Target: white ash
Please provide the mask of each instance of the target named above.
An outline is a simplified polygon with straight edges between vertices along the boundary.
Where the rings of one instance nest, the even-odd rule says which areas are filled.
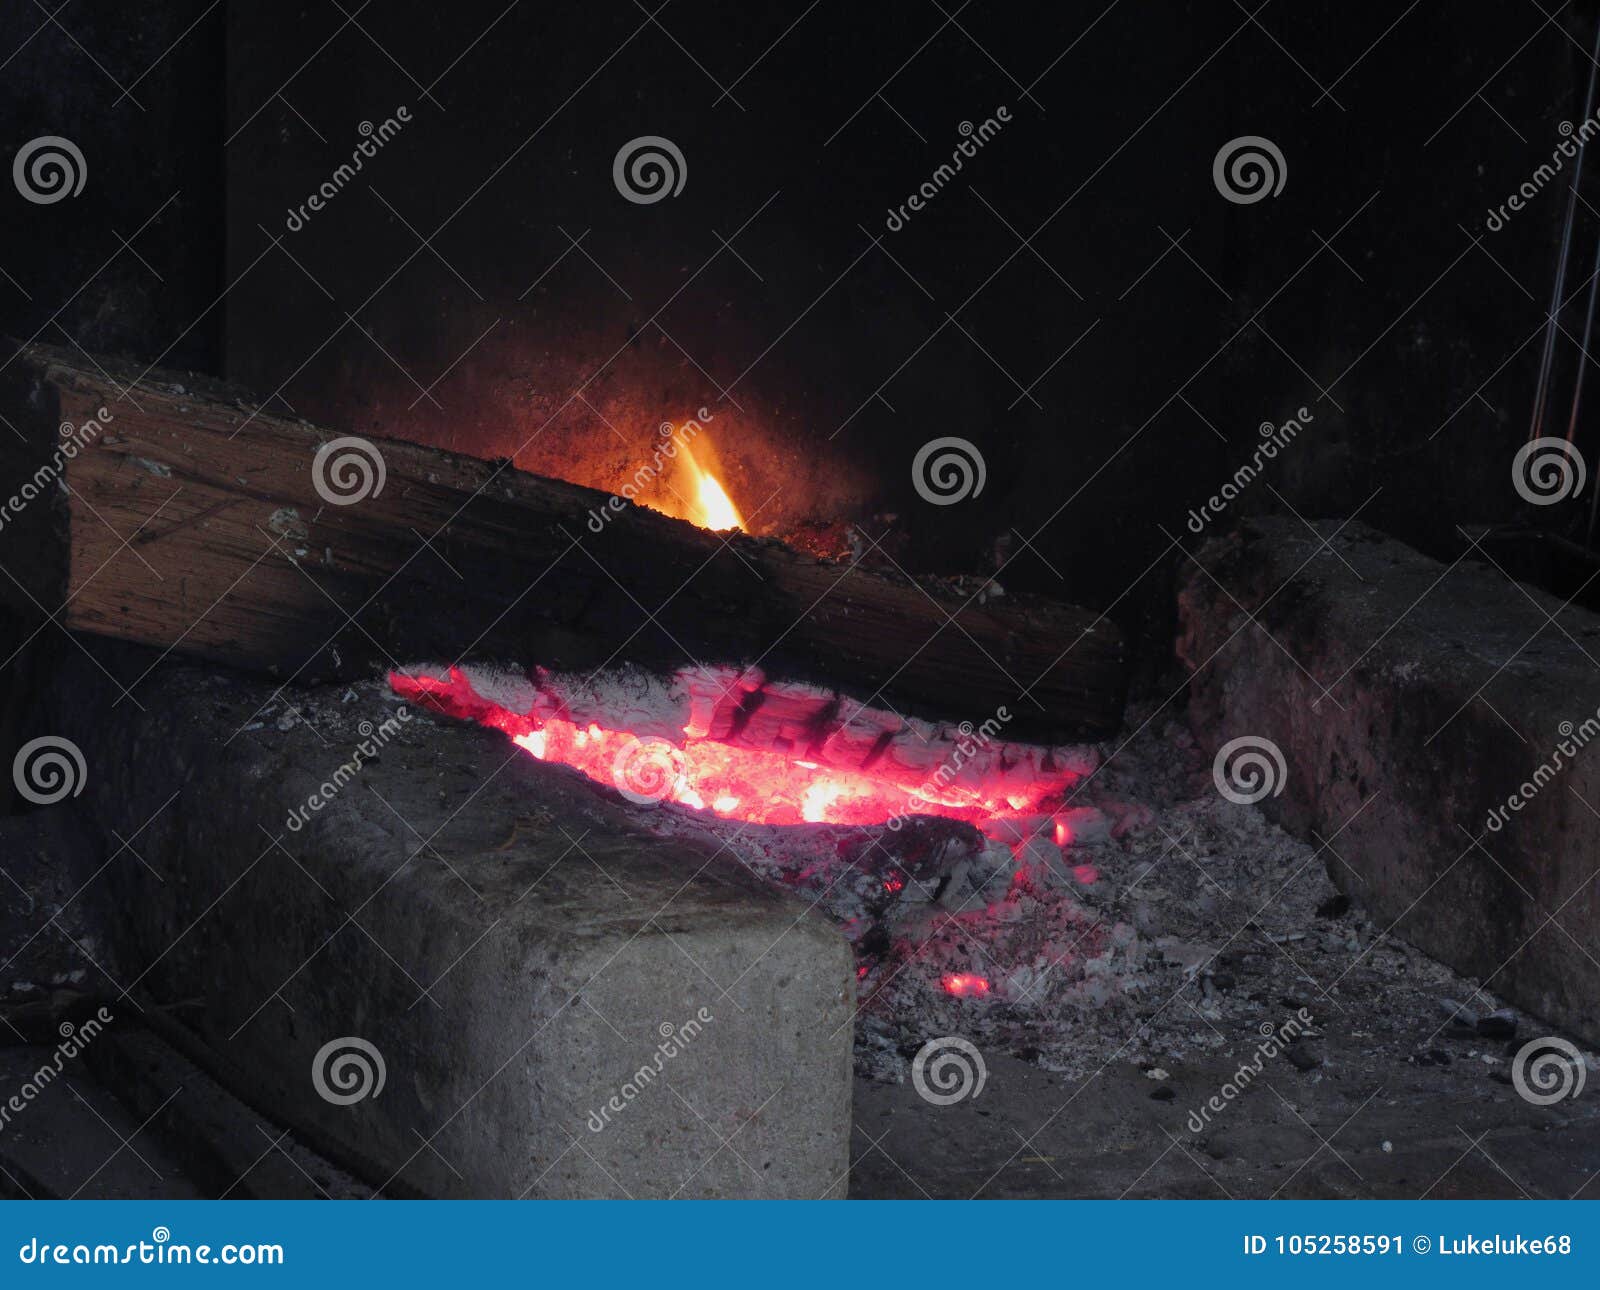
[[[1355,906],[1338,916],[1324,854],[1284,833],[1255,808],[1222,800],[1189,732],[1176,722],[1151,721],[1126,740],[1075,797],[1074,806],[1093,805],[1110,827],[1085,814],[1052,874],[1093,869],[1093,881],[1037,883],[1035,867],[997,903],[975,899],[960,913],[927,906],[894,922],[895,950],[864,985],[857,1031],[857,1069],[879,1079],[904,1080],[916,1049],[933,1037],[958,1034],[985,1049],[1004,1049],[1076,1079],[1114,1062],[1166,1068],[1199,1060],[1307,1008],[1315,1021],[1306,1043],[1335,1028],[1368,1051],[1382,1051],[1400,1061],[1437,1043],[1448,1019],[1438,1000],[1461,1000],[1481,1015],[1504,1007],[1503,1001],[1384,931]],[[945,974],[982,974],[993,987],[988,997],[953,997],[939,983]],[[1318,1066],[1305,1079],[1338,1078],[1338,1071]],[[1522,1021],[1524,1037],[1541,1022]]]

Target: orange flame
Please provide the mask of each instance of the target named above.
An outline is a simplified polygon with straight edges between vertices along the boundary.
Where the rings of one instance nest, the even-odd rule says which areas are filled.
[[[688,502],[688,514],[681,516],[702,527],[716,531],[737,529],[743,531],[745,527],[743,518],[716,477],[701,467],[686,444],[682,450],[682,460],[692,487],[692,495]]]

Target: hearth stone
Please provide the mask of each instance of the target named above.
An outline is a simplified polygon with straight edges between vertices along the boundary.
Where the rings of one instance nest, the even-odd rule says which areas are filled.
[[[390,1191],[446,1196],[841,1196],[847,1180],[853,968],[843,937],[802,901],[764,885],[713,848],[653,837],[617,795],[568,770],[537,764],[497,736],[409,711],[380,683],[285,693],[215,672],[181,668],[149,675],[127,699],[94,666],[79,659],[41,700],[41,719],[85,750],[88,782],[80,798],[107,837],[130,844],[101,877],[115,903],[123,987],[142,1002],[199,1001],[184,1017],[244,1082],[236,1091],[336,1160]],[[344,1105],[340,1069],[317,1057],[335,1039],[371,1074],[380,1055],[385,1079],[375,1093]]]
[[[1558,745],[1588,742],[1600,704],[1599,617],[1512,582],[1492,567],[1469,558],[1448,568],[1358,523],[1305,525],[1297,520],[1258,519],[1202,548],[1181,595],[1179,654],[1190,669],[1191,720],[1211,749],[1244,735],[1269,739],[1282,751],[1287,773],[1260,805],[1276,820],[1311,841],[1329,840],[1324,856],[1332,881],[1383,926],[1497,993],[1592,1042],[1600,1042],[1600,971],[1591,949],[1600,941],[1600,887],[1595,884],[1595,856],[1600,853],[1600,747],[1557,755]],[[1496,810],[1507,811],[1497,830],[1488,821]]]

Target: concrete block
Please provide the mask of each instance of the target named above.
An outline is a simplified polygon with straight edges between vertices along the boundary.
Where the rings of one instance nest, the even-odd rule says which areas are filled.
[[[1266,738],[1282,752],[1286,772],[1260,805],[1287,829],[1328,845],[1324,853],[1333,882],[1397,935],[1531,1012],[1594,1043],[1600,1041],[1600,744],[1583,745],[1600,734],[1600,617],[1513,582],[1484,561],[1468,559],[1447,567],[1358,523],[1306,525],[1297,520],[1258,520],[1201,548],[1181,590],[1179,655],[1191,672],[1191,713],[1197,733],[1214,749],[1240,736]]]
[[[118,907],[123,987],[137,1000],[199,1000],[185,1019],[239,1076],[238,1094],[332,1159],[394,1194],[469,1197],[810,1197],[844,1194],[848,1163],[853,970],[843,936],[804,904],[749,877],[732,856],[654,838],[643,809],[563,768],[535,763],[498,735],[405,712],[381,683],[277,696],[268,688],[200,669],[155,673],[136,689],[140,711],[87,666],[68,666],[45,706],[55,732],[79,742],[89,762],[83,802],[102,827],[128,838],[145,863],[123,856],[105,871]]]

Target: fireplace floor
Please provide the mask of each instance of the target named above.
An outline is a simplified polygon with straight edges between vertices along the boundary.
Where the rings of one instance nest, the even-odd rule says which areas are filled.
[[[1341,1075],[1313,1085],[1292,1069],[1268,1076],[1271,1084],[1228,1112],[1202,1147],[1184,1129],[1190,1098],[1200,1103],[1250,1055],[1253,1045],[1170,1070],[1178,1099],[1165,1105],[1151,1100],[1151,1083],[1133,1063],[1116,1063],[1091,1080],[1073,1081],[1001,1052],[985,1053],[988,1077],[981,1097],[944,1108],[926,1104],[911,1086],[857,1078],[852,1139],[851,1198],[1080,1197],[1414,1197],[1426,1191],[1432,1198],[1594,1197],[1600,1158],[1600,1111],[1575,1102],[1556,1112],[1529,1107],[1466,1063],[1416,1070],[1369,1059],[1358,1044],[1329,1043],[1324,1052]],[[87,1073],[41,1097],[0,1156],[0,1196],[53,1195],[113,1199],[170,1199],[218,1194],[199,1158],[214,1155],[214,1144],[174,1136],[170,1128],[129,1111],[113,1091]],[[245,1115],[230,1130],[259,1141],[240,1173],[239,1194],[252,1194],[273,1161],[290,1168],[270,1147],[282,1129]],[[0,1047],[0,1072],[14,1085],[50,1058],[50,1046]],[[321,1185],[341,1195],[338,1170],[311,1169]]]
[[[1320,1083],[1291,1068],[1269,1071],[1250,1093],[1215,1120],[1203,1146],[1187,1132],[1184,1121],[1253,1053],[1253,1039],[1215,1056],[1168,1067],[1177,1098],[1165,1104],[1151,1100],[1152,1082],[1133,1064],[1119,1061],[1089,1080],[1068,1080],[1004,1053],[985,1053],[988,1079],[980,1096],[949,1107],[929,1106],[910,1086],[856,1080],[850,1197],[857,1199],[1074,1198],[1266,1198],[1595,1199],[1600,1193],[1600,1108],[1588,1097],[1549,1108],[1530,1107],[1471,1060],[1421,1070],[1369,1052],[1365,1040],[1330,1037]]]

